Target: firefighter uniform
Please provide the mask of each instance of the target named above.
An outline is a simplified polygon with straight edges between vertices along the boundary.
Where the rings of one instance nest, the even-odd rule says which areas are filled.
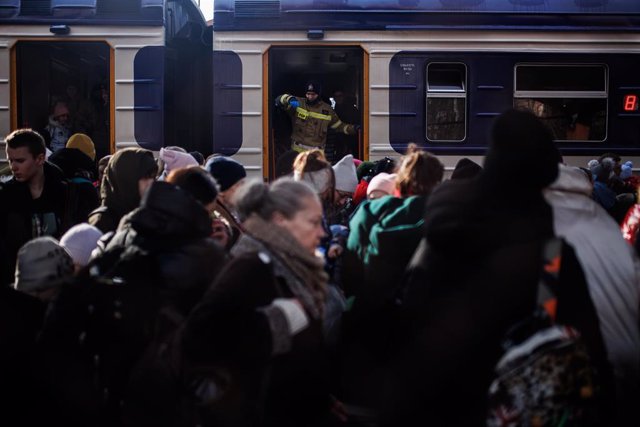
[[[342,122],[330,105],[320,100],[312,104],[304,97],[296,97],[288,94],[284,94],[276,98],[276,105],[288,112],[291,117],[293,130],[291,135],[292,149],[296,151],[301,152],[315,148],[324,149],[328,130],[330,128],[335,131],[350,135],[356,134],[355,126]],[[296,100],[298,104],[297,108],[289,104],[292,100]]]

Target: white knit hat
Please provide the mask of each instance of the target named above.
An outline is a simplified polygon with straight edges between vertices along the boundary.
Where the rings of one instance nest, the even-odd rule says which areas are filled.
[[[67,231],[62,237],[59,244],[68,251],[75,263],[81,266],[87,265],[91,256],[91,252],[96,248],[99,240],[103,233],[95,226],[86,223],[82,223],[74,226]]]
[[[354,193],[358,183],[356,170],[353,156],[350,154],[344,157],[332,167],[335,174],[336,190],[348,193]]]

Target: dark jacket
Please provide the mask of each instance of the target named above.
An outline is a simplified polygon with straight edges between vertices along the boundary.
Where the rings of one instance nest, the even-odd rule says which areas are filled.
[[[149,252],[156,258],[162,281],[162,290],[168,299],[179,308],[183,315],[187,314],[200,299],[224,265],[226,256],[218,244],[209,237],[211,233],[211,221],[204,207],[190,195],[174,185],[164,182],[154,182],[144,196],[140,206],[123,219],[122,227],[108,244],[107,251],[118,245],[124,246],[135,245]]]
[[[42,425],[46,417],[40,410],[40,405],[46,403],[42,399],[42,395],[36,390],[30,362],[34,349],[36,337],[41,328],[46,306],[40,300],[3,285],[0,289],[0,352],[0,388],[4,397],[0,402],[0,425],[29,426]]]
[[[74,223],[86,222],[90,213],[99,206],[100,202],[98,193],[92,183],[97,179],[97,168],[95,162],[81,151],[74,148],[64,148],[57,151],[50,156],[49,161],[55,164],[61,169],[69,187],[69,202],[71,205],[69,208],[72,214]]]
[[[269,327],[267,309],[275,298],[293,298],[289,285],[290,275],[282,274],[283,265],[265,247],[262,251],[235,256],[209,291],[204,300],[192,313],[185,328],[182,342],[185,356],[192,365],[215,367],[227,373],[231,379],[231,386],[224,406],[216,408],[210,413],[210,425],[223,426],[247,426],[251,425],[280,426],[309,426],[327,414],[328,392],[324,347],[321,323],[309,316],[310,325],[293,337],[288,351],[277,350],[274,345],[280,336]]]
[[[58,238],[73,224],[70,213],[66,210],[68,196],[67,187],[60,169],[49,162],[44,162],[44,186],[41,196],[37,199],[32,199],[28,184],[13,179],[3,185],[0,189],[0,209],[2,221],[0,225],[0,238],[3,242],[3,250],[6,254],[0,259],[2,284],[11,283],[15,268],[16,255],[21,246],[33,238],[46,235]]]
[[[427,208],[425,238],[412,262],[403,300],[402,313],[408,321],[398,328],[408,344],[395,360],[394,370],[398,375],[392,388],[396,394],[388,396],[390,420],[400,425],[411,419],[442,425],[484,425],[487,405],[486,398],[494,367],[501,354],[500,342],[507,329],[531,313],[535,304],[535,294],[542,264],[542,248],[546,240],[553,235],[551,210],[538,190],[522,194],[502,193],[482,177],[478,179],[446,182],[430,196]],[[599,330],[598,320],[582,271],[572,248],[565,244],[563,248],[560,280],[558,322],[571,325],[581,331],[592,355],[605,370],[604,347]]]
[[[148,349],[157,350],[178,330],[189,312],[201,298],[227,260],[223,250],[210,238],[211,226],[207,210],[188,193],[169,183],[155,182],[145,194],[140,206],[123,219],[123,226],[109,242],[105,252],[89,266],[73,284],[64,288],[47,316],[43,333],[40,338],[41,355],[46,361],[48,393],[56,404],[59,419],[66,425],[102,425],[121,420],[123,409],[129,425],[160,425],[148,417],[169,414],[174,407],[156,403],[165,401],[167,389],[177,393],[181,386],[173,383],[172,371],[159,371],[167,377],[159,377],[156,363],[161,354],[146,354]],[[87,363],[85,343],[77,340],[84,327],[88,327],[87,335],[94,334],[89,344],[101,350],[102,366],[117,367],[117,375],[103,377],[106,384],[113,384],[106,409],[102,399],[96,399],[97,372],[103,372],[92,363]],[[111,325],[113,316],[110,309],[120,312],[119,324],[104,334],[99,325]],[[115,285],[105,285],[103,280],[114,276],[121,278],[122,290]],[[88,303],[93,309],[92,317],[109,320],[87,322],[85,313]],[[95,294],[82,290],[90,286],[98,287]],[[112,396],[124,396],[123,404],[115,402]],[[92,277],[97,270],[100,274],[98,278]],[[109,368],[102,368],[109,374]],[[77,324],[83,321],[88,325]]]

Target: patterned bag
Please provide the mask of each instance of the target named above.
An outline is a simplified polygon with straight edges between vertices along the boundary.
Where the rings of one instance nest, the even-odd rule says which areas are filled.
[[[596,382],[596,375],[586,348],[577,331],[571,327],[554,323],[556,300],[553,290],[557,285],[561,260],[562,240],[554,239],[546,243],[544,255],[544,267],[538,288],[538,307],[532,315],[509,330],[503,342],[504,354],[495,367],[496,376],[489,389],[487,426],[496,427],[519,426],[581,426],[596,425],[599,421],[595,402],[599,389]]]

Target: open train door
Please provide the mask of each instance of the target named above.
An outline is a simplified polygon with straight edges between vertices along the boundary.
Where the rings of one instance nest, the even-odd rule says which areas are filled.
[[[366,54],[360,46],[277,46],[269,49],[266,56],[268,75],[268,101],[268,133],[265,137],[268,154],[266,169],[270,180],[289,172],[295,153],[291,151],[291,119],[287,113],[274,106],[276,97],[285,93],[300,96],[305,96],[305,83],[311,80],[321,83],[321,98],[332,106],[343,122],[363,125],[365,117],[364,111],[367,104],[365,87],[366,71]],[[359,135],[351,136],[329,131],[325,152],[328,159],[334,163],[347,154],[353,154],[355,158],[363,159],[365,152],[362,131]]]
[[[110,153],[114,148],[112,95],[113,91],[113,77],[110,71],[112,60],[112,48],[105,42],[81,41],[29,41],[17,41],[12,50],[15,78],[11,89],[14,105],[12,109],[12,129],[27,127],[43,132],[52,120],[59,120],[69,127],[71,133],[80,132],[89,135],[93,140],[98,158]]]

